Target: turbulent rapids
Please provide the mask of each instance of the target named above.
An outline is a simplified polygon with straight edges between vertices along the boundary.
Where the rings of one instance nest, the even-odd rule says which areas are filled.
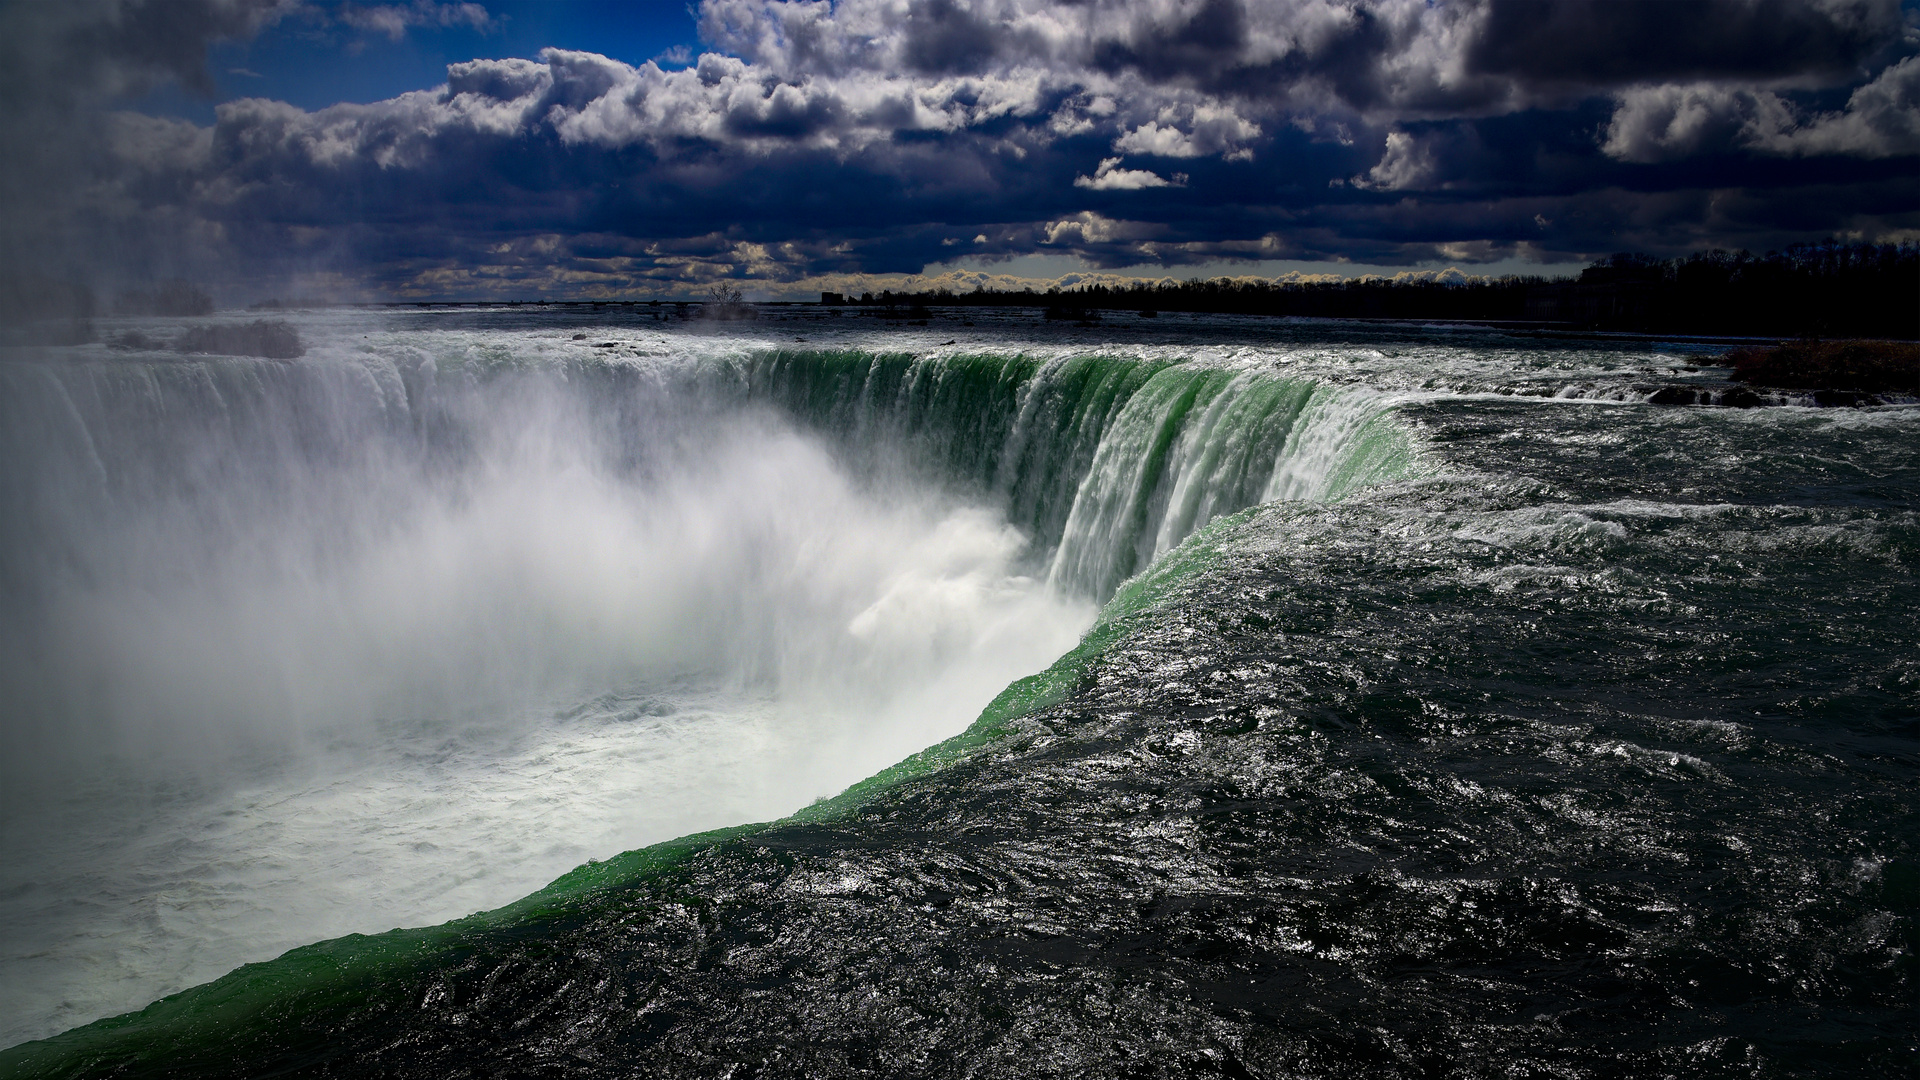
[[[1483,331],[1169,319],[1096,333],[1010,321],[931,334],[839,328],[815,312],[763,319],[749,334],[517,313],[378,315],[343,311],[301,317],[308,355],[292,361],[76,346],[19,351],[0,365],[0,687],[8,717],[0,892],[0,1043],[0,1073],[755,1075],[1320,1075],[1872,1073],[1912,1058],[1917,798],[1920,409],[1660,408],[1647,386],[1710,377],[1684,345],[1520,341]],[[141,343],[193,328],[141,323]]]

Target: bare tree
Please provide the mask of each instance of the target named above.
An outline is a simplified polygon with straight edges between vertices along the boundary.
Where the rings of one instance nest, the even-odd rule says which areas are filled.
[[[704,317],[716,319],[751,319],[756,313],[751,305],[744,302],[742,289],[727,282],[716,282],[708,288],[702,312]]]

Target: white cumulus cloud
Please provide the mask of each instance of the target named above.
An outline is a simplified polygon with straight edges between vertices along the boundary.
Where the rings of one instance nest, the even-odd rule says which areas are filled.
[[[1229,105],[1204,103],[1183,107],[1167,107],[1155,118],[1121,135],[1112,145],[1116,152],[1187,158],[1218,155],[1229,160],[1250,160],[1253,151],[1246,145],[1263,133],[1259,124],[1242,117]]]
[[[1884,69],[1876,78],[1854,90],[1843,110],[1807,112],[1772,90],[1699,83],[1685,85],[1638,87],[1617,93],[1615,111],[1604,129],[1603,152],[1621,161],[1644,162],[1673,160],[1704,152],[1747,151],[1783,155],[1843,155],[1873,158],[1920,153],[1920,57],[1908,57]]]
[[[1380,161],[1365,174],[1353,177],[1350,182],[1357,187],[1372,190],[1394,190],[1417,189],[1425,186],[1434,178],[1435,164],[1431,148],[1406,132],[1394,131],[1387,134],[1384,153]]]
[[[1093,177],[1081,175],[1074,180],[1075,186],[1095,190],[1135,190],[1166,187],[1185,186],[1185,174],[1175,174],[1172,181],[1161,177],[1152,171],[1120,168],[1121,157],[1102,159]]]

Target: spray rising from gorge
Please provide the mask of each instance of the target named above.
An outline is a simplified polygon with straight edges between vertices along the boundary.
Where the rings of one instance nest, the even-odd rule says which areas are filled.
[[[691,831],[781,816],[963,729],[1002,688],[1072,647],[1112,589],[1213,518],[1271,498],[1325,498],[1406,466],[1410,447],[1378,396],[1233,366],[1073,354],[800,352],[700,341],[604,353],[550,329],[357,333],[357,321],[307,326],[314,348],[298,362],[135,353],[8,366],[5,554],[8,709],[24,719],[8,762],[16,876],[40,885],[8,902],[22,931],[7,981],[26,1037],[125,1008],[315,937],[441,920],[514,899],[581,862]],[[84,894],[107,913],[82,923],[62,906]],[[90,965],[119,974],[79,982]]]

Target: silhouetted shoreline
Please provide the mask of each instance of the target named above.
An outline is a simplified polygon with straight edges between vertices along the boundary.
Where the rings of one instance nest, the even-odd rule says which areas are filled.
[[[1162,312],[1340,319],[1477,323],[1523,331],[1636,333],[1707,338],[1920,339],[1920,244],[1825,243],[1796,245],[1761,256],[1713,249],[1670,260],[1623,252],[1598,261],[1574,278],[1520,276],[1474,278],[1449,272],[1312,282],[1229,277],[1087,285],[1075,289],[822,293],[818,305],[911,322],[928,319],[934,308],[1040,308],[1045,319],[1090,325],[1117,311],[1151,319]],[[88,285],[32,274],[0,275],[0,320],[13,344],[75,343],[94,340],[91,323],[98,306]],[[385,307],[587,306],[631,308],[645,304],[657,317],[751,317],[753,309],[736,287],[722,284],[701,301],[626,298],[447,299],[386,302]],[[119,313],[195,317],[214,311],[213,297],[201,286],[177,280],[119,294],[114,308]],[[335,306],[312,299],[255,302],[253,311]]]
[[[1769,347],[1744,347],[1729,352],[1723,360],[1734,369],[1733,379],[1755,385],[1788,389],[1868,393],[1920,393],[1920,343],[1866,340],[1823,341],[1803,339]]]
[[[823,292],[821,303],[919,317],[931,306],[1042,307],[1052,319],[1094,323],[1106,311],[1210,313],[1350,319],[1377,319],[1521,324],[1546,329],[1625,331],[1717,337],[1868,337],[1912,340],[1920,335],[1920,245],[1822,243],[1797,245],[1764,256],[1715,250],[1667,260],[1636,254],[1613,254],[1569,279],[1512,276],[1494,279],[1372,278],[1296,283],[1234,278],[1087,286],[1070,290],[891,292],[853,296]]]

